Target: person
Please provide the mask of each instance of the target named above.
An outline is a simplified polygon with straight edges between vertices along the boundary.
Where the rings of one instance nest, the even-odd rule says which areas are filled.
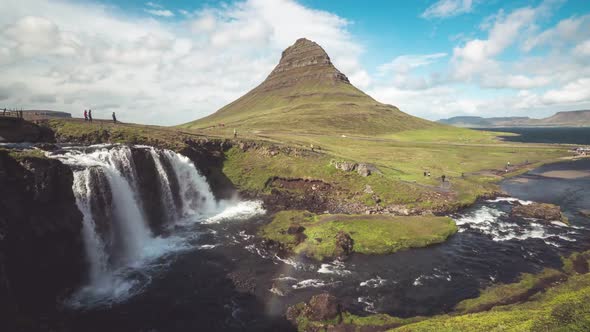
[[[91,123],[92,121],[92,112],[90,109],[88,112],[88,118]]]
[[[84,110],[84,117],[85,121],[88,121],[88,115],[87,110]]]
[[[446,176],[443,174],[441,177],[443,184],[445,182]]]
[[[427,176],[427,172],[425,170],[423,173],[424,178],[425,177]]]
[[[112,117],[113,121],[116,125],[117,121],[116,116],[114,111],[112,114]]]
[[[234,128],[233,132],[234,138],[237,138],[237,130]]]
[[[312,144],[310,144],[311,151],[314,152],[314,145]]]
[[[428,170],[427,175],[429,178],[431,175],[431,174]]]

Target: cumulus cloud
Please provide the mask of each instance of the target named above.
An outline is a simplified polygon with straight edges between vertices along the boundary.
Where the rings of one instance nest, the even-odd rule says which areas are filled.
[[[426,9],[421,15],[422,18],[430,19],[431,18],[446,18],[456,16],[461,14],[468,13],[472,11],[474,6],[474,0],[438,0]]]
[[[51,100],[32,96],[59,96],[51,107],[76,114],[84,109],[93,108],[96,117],[107,116],[115,110],[123,121],[162,124],[177,124],[208,115],[260,83],[278,62],[282,50],[301,37],[310,38],[324,47],[338,67],[360,88],[370,85],[370,77],[361,65],[359,59],[363,49],[348,32],[349,21],[331,13],[310,9],[293,0],[248,0],[188,13],[175,22],[140,16],[125,16],[118,8],[91,2],[23,0],[0,2],[0,61],[4,86],[23,85],[22,89],[9,89],[9,93],[3,93],[3,103],[6,107],[43,108]],[[167,10],[157,3],[145,3],[146,10]]]

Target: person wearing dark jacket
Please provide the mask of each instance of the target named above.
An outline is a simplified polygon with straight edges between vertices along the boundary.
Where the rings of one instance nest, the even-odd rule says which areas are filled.
[[[112,117],[113,121],[116,125],[117,121],[116,116],[114,111],[112,114]]]
[[[92,112],[90,109],[88,112],[88,118],[91,123],[92,121]]]

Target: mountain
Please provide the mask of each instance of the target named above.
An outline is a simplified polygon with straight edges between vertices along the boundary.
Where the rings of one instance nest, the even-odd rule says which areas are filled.
[[[438,127],[438,124],[403,113],[397,107],[380,103],[352,85],[347,77],[334,66],[326,52],[315,42],[302,38],[283,51],[280,62],[261,84],[243,96],[209,116],[183,125],[182,127],[202,129],[222,124],[227,127],[240,130],[289,131],[318,133],[373,135],[386,134],[406,130]]]
[[[486,118],[474,116],[460,116],[438,120],[439,123],[462,127],[476,128],[495,127],[575,127],[590,126],[590,110],[580,110],[576,111],[559,112],[552,116],[541,119],[535,119],[527,117],[496,117]]]

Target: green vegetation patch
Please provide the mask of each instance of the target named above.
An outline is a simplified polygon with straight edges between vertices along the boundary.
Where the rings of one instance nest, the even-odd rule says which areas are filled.
[[[464,300],[458,304],[455,308],[457,312],[466,313],[478,312],[488,310],[496,306],[510,304],[523,301],[536,293],[545,289],[552,283],[564,279],[565,275],[561,272],[553,269],[546,268],[541,272],[537,274],[522,274],[518,282],[509,284],[504,284],[494,285],[483,290],[477,298]]]
[[[8,151],[9,156],[18,161],[21,161],[27,158],[46,158],[44,153],[42,150],[36,149],[15,150],[9,149],[4,150],[7,151]]]
[[[276,214],[273,221],[261,228],[259,234],[264,238],[278,242],[286,249],[313,259],[320,260],[337,257],[340,250],[336,236],[340,231],[349,235],[353,242],[353,252],[365,254],[389,254],[400,250],[423,247],[442,242],[457,231],[457,227],[452,219],[447,217],[421,216],[398,217],[379,215],[315,215],[305,211],[283,211]],[[303,227],[303,238],[296,230],[299,225]]]

